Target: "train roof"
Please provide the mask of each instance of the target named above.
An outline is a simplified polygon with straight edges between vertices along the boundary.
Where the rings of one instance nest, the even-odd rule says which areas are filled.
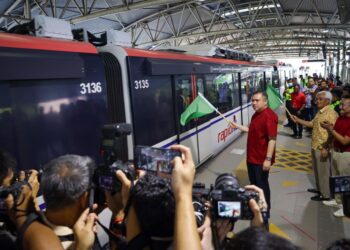
[[[72,52],[80,53],[97,54],[98,52],[96,47],[89,43],[83,42],[66,40],[47,38],[42,38],[26,35],[22,35],[6,33],[0,33],[0,47],[14,48],[27,49],[42,50],[49,51]]]
[[[124,48],[125,52],[126,52],[127,56],[134,57],[156,58],[161,59],[169,59],[187,61],[203,62],[212,63],[226,64],[233,65],[243,65],[255,67],[265,67],[269,68],[273,66],[267,65],[262,63],[254,62],[241,61],[228,59],[216,58],[201,56],[184,54],[172,52],[155,51],[145,50],[130,48]]]

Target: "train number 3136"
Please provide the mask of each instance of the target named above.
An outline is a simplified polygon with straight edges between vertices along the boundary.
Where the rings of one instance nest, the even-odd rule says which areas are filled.
[[[84,95],[86,94],[90,94],[101,93],[102,91],[102,89],[101,82],[96,82],[98,83],[92,82],[90,83],[81,83],[80,85],[80,89],[81,87],[80,93]]]

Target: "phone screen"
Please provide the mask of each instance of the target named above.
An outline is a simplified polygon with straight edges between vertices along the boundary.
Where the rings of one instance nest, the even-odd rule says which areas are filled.
[[[171,174],[172,170],[172,160],[177,156],[181,157],[181,152],[175,150],[158,148],[143,146],[136,146],[134,152],[134,159],[136,167],[143,170],[155,172],[159,172],[169,174]]]
[[[239,201],[218,201],[217,204],[217,214],[219,218],[239,218],[241,215],[241,202]]]
[[[350,176],[332,176],[331,178],[330,176],[330,181],[331,191],[334,193],[343,193],[350,192]]]

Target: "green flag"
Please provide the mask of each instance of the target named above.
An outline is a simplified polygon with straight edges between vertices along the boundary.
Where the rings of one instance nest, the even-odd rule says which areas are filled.
[[[180,124],[183,126],[187,124],[190,120],[204,116],[213,112],[215,109],[200,93],[199,94],[195,99],[186,109],[181,115],[180,120]]]
[[[266,92],[268,96],[268,104],[269,108],[273,109],[273,110],[277,109],[280,105],[282,101],[281,100],[280,94],[277,91],[277,90],[270,85],[268,85],[266,91]]]

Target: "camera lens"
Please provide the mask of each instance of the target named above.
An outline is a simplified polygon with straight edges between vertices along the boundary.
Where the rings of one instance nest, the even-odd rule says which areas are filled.
[[[222,190],[226,190],[230,189],[232,190],[236,190],[240,188],[239,183],[236,177],[231,174],[225,173],[218,176],[215,182],[215,189]]]
[[[203,225],[205,218],[205,214],[206,208],[205,210],[205,205],[199,201],[193,201],[193,203],[192,203],[194,208],[196,221],[197,225],[197,227],[199,227]]]

